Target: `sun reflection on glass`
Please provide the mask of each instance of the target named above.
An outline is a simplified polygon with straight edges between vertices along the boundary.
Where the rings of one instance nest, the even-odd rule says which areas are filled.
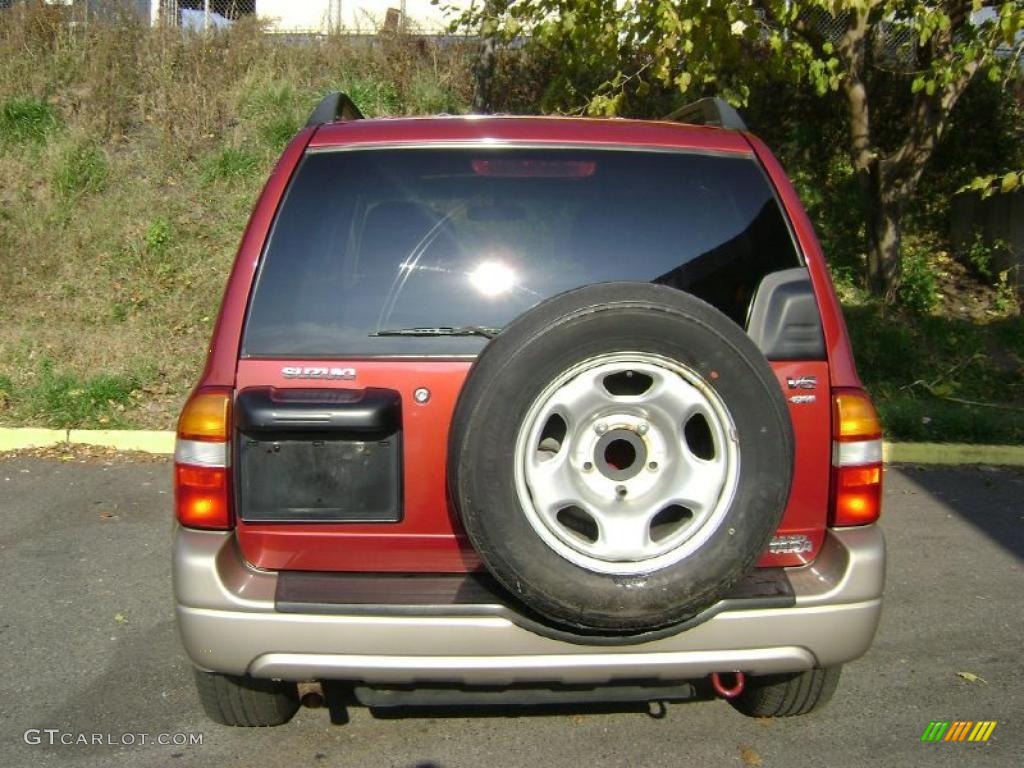
[[[469,281],[474,288],[485,296],[490,297],[498,296],[508,292],[516,285],[516,274],[509,266],[497,261],[484,261],[477,265],[468,275]]]

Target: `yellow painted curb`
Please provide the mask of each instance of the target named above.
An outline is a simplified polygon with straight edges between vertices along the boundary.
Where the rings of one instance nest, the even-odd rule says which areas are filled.
[[[118,450],[137,451],[158,454],[174,454],[175,433],[171,431],[123,430],[74,430],[31,428],[0,428],[0,451],[51,446],[66,442],[114,448]],[[949,465],[986,464],[1009,466],[1024,466],[1024,445],[993,445],[918,443],[887,443],[883,443],[883,458],[886,463]]]
[[[67,430],[61,429],[27,428],[5,428],[0,430],[0,451],[6,451],[30,448],[47,447],[65,442],[67,438]]]
[[[883,460],[888,463],[932,464],[941,465],[986,464],[995,465],[1024,466],[1024,446],[1014,445],[939,444],[935,443],[884,443],[883,448]]]
[[[67,441],[73,444],[82,444],[114,448],[118,450],[135,451],[158,454],[174,454],[175,433],[168,431],[124,430],[69,430]]]

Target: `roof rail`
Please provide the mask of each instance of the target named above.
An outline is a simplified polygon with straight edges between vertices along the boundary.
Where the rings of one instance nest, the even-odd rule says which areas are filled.
[[[307,120],[306,127],[309,127],[332,122],[364,119],[364,116],[348,95],[342,92],[330,92],[324,96]]]
[[[683,106],[666,115],[663,119],[692,124],[711,126],[743,131],[747,130],[747,126],[736,110],[720,97],[707,97]]]

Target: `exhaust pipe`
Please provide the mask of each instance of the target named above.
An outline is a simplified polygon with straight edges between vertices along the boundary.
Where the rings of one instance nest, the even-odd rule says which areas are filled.
[[[734,677],[734,684],[730,687],[726,687],[721,678],[720,673],[711,673],[710,678],[712,687],[717,694],[726,699],[731,699],[741,694],[745,685],[745,676],[743,672],[736,671],[731,673],[721,673],[727,675],[732,674]]]

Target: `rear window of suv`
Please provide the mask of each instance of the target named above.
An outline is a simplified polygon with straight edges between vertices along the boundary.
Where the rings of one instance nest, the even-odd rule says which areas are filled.
[[[245,331],[242,354],[248,357],[344,357],[408,355],[474,356],[487,341],[475,336],[391,335],[394,331],[472,327],[498,329],[545,298],[587,284],[611,281],[654,281],[696,294],[743,325],[750,299],[764,275],[802,263],[771,187],[754,158],[685,152],[504,148],[321,150],[304,157],[284,199],[260,265]]]

